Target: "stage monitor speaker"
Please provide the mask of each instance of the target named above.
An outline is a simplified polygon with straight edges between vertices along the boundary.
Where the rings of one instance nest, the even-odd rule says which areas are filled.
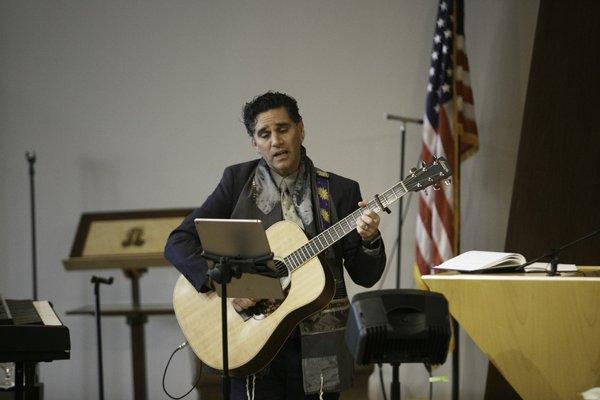
[[[408,363],[443,364],[446,360],[451,332],[447,299],[441,294],[427,291],[407,289],[393,289],[360,293],[354,296],[352,302],[346,330],[346,342],[357,364],[382,363],[393,364]]]

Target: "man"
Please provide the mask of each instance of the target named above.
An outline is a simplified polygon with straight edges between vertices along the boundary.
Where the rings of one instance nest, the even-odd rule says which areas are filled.
[[[304,125],[295,100],[286,94],[269,91],[246,104],[243,111],[244,124],[251,139],[251,144],[261,157],[256,160],[227,167],[219,184],[202,206],[189,215],[169,237],[164,254],[199,291],[208,291],[206,261],[200,256],[202,249],[193,222],[195,218],[216,218],[261,219],[265,228],[283,219],[297,223],[310,238],[364,205],[357,182],[315,168],[302,145],[305,136]],[[253,377],[231,379],[231,399],[255,398],[260,399],[318,399],[320,394],[325,399],[338,399],[340,391],[350,387],[353,362],[344,340],[344,332],[349,306],[344,283],[343,267],[355,283],[369,288],[379,280],[385,265],[385,252],[378,228],[379,215],[366,210],[357,220],[357,228],[325,251],[326,264],[335,278],[336,289],[334,299],[323,311],[304,320],[289,337],[273,361],[262,371]],[[233,306],[238,312],[255,305],[254,299],[232,299]]]

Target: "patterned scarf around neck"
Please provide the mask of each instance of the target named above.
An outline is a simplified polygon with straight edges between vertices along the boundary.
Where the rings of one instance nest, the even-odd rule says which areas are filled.
[[[313,213],[311,197],[310,180],[310,167],[312,163],[306,155],[306,150],[302,145],[301,150],[301,159],[297,178],[293,186],[290,190],[294,207],[305,228],[309,226],[313,221]],[[262,157],[257,167],[254,179],[255,200],[258,208],[265,214],[269,214],[280,201],[280,193],[269,171],[269,167]]]

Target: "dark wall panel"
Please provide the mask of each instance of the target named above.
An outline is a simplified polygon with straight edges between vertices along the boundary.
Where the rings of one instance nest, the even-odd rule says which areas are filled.
[[[541,0],[530,72],[505,249],[520,252],[530,259],[586,233],[600,227],[600,13],[600,1],[557,1]],[[561,262],[572,262],[581,265],[600,265],[600,235],[561,254]]]

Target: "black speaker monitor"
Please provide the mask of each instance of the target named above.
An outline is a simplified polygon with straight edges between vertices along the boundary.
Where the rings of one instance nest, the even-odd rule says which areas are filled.
[[[435,292],[407,289],[393,289],[360,293],[354,296],[352,302],[346,330],[346,342],[357,364],[382,363],[391,364],[408,363],[443,364],[446,360],[451,333],[448,303],[444,296]]]

